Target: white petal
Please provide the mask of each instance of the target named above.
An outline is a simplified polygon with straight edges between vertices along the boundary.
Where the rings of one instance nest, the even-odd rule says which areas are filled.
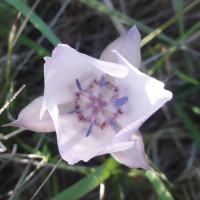
[[[9,124],[3,126],[16,126],[28,129],[33,131],[40,132],[50,132],[55,131],[54,125],[50,115],[49,115],[48,111],[45,111],[43,117],[41,121],[39,117],[41,108],[42,107],[43,97],[39,97],[34,100],[20,112],[20,113],[17,120]]]
[[[73,101],[74,95],[77,92],[76,79],[79,79],[80,83],[85,80],[92,77],[98,77],[99,80],[102,75],[105,75],[107,73],[112,76],[116,76],[123,77],[127,75],[128,71],[127,66],[122,66],[117,64],[104,62],[90,57],[80,53],[75,50],[67,45],[59,44],[55,49],[51,58],[46,56],[45,61],[44,69],[45,83],[45,89],[44,96],[47,102],[50,99],[54,101],[57,104],[61,104]]]
[[[114,51],[118,57],[119,63],[123,64],[129,67],[129,73],[127,77],[122,79],[114,79],[116,85],[118,85],[123,91],[121,95],[129,98],[128,102],[122,107],[124,115],[119,116],[118,120],[119,120],[123,128],[127,128],[131,129],[131,125],[134,130],[135,126],[134,122],[138,120],[144,121],[152,114],[158,109],[163,106],[163,104],[170,100],[172,97],[172,93],[164,89],[164,84],[161,82],[144,74],[135,68],[122,57],[118,52]]]
[[[100,155],[116,152],[123,151],[128,149],[134,146],[134,142],[128,141],[130,142],[123,142],[112,144],[103,150],[99,152],[99,153],[95,156]]]
[[[88,60],[88,62],[89,62],[99,69],[100,70],[109,75],[115,77],[119,78],[123,78],[126,77],[129,71],[128,68],[122,65],[117,64],[110,62],[106,62],[101,60],[95,59],[94,58],[84,54],[81,54],[84,58]]]
[[[57,115],[58,107],[57,110],[55,105],[50,112],[55,124],[57,136],[58,146],[62,158],[70,164],[74,164],[81,160],[86,162],[90,159],[97,155],[99,152],[103,150],[110,145],[113,139],[116,134],[113,129],[109,126],[102,130],[98,126],[94,124],[92,130],[91,134],[86,138],[86,134],[90,124],[88,121],[79,121],[76,114],[61,115]]]
[[[131,168],[142,168],[147,170],[151,170],[151,169],[148,164],[144,153],[144,147],[142,137],[138,130],[137,132],[136,132],[132,135],[131,140],[132,141],[134,142],[134,145],[130,148],[126,150],[118,152],[112,153],[112,156],[119,162]]]
[[[135,121],[128,126],[127,126],[120,131],[118,133],[113,140],[112,143],[119,143],[129,141],[132,135],[137,131],[138,131],[139,128],[146,120],[147,119],[152,115],[152,113],[148,113],[148,114],[140,118],[136,121]]]
[[[116,55],[111,52],[111,51],[115,49],[116,50],[127,60],[131,63],[134,67],[139,68],[141,59],[140,46],[141,37],[139,32],[136,27],[137,26],[133,26],[130,30],[117,39],[107,46],[101,55],[100,60],[108,61],[109,62],[118,63],[118,60]]]

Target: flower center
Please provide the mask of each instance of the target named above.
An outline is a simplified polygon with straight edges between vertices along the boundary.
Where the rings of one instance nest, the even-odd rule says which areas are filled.
[[[104,76],[101,76],[101,78],[99,84],[99,90],[98,95],[97,97],[83,90],[78,79],[76,79],[76,84],[81,94],[86,97],[89,101],[89,103],[85,104],[83,107],[69,111],[68,114],[83,112],[89,109],[91,109],[91,115],[89,128],[86,134],[86,137],[88,137],[92,131],[92,128],[96,119],[98,114],[101,113],[101,114],[109,124],[114,127],[120,127],[114,118],[113,119],[107,116],[106,107],[112,106],[117,107],[118,107],[122,106],[128,102],[128,97],[124,97],[117,99],[115,99],[111,102],[104,100],[103,97],[102,91],[105,85],[106,81]]]

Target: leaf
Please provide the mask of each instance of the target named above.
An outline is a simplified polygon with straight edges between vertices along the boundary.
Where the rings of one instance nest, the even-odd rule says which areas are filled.
[[[187,83],[183,85],[178,87],[179,88],[176,88],[172,91],[174,95],[175,98],[182,97],[183,97],[193,92],[195,92],[200,89],[200,83],[197,85]]]
[[[94,9],[111,17],[113,17],[117,19],[124,24],[129,25],[127,26],[132,26],[135,24],[136,24],[138,29],[143,32],[148,34],[154,31],[150,28],[142,23],[137,21],[137,20],[131,18],[117,11],[110,8],[109,8],[102,3],[95,0],[77,0],[80,2],[87,5],[88,6],[94,8]],[[173,44],[177,42],[175,41],[169,37],[161,33],[160,32],[158,36],[158,33],[156,36],[160,39],[164,41]]]
[[[160,33],[161,36],[161,32],[173,23],[178,20],[181,16],[187,12],[196,5],[200,2],[200,0],[197,0],[195,1],[190,4],[185,8],[181,11],[166,22],[164,23],[159,27],[153,31],[148,35],[144,38],[143,39],[141,43],[142,43],[141,46],[143,46],[144,45],[155,37],[157,36],[158,37]],[[175,43],[179,44],[176,42],[175,42]]]
[[[93,173],[90,174],[81,180],[62,192],[60,194],[50,200],[60,200],[67,199],[74,200],[78,199],[89,192],[90,191],[97,187],[97,186],[108,178],[109,178],[113,170],[118,167],[119,163],[115,161],[112,157],[110,157],[99,167],[95,169]]]
[[[18,42],[28,47],[29,47],[36,52],[39,56],[43,57],[46,56],[50,56],[51,54],[48,50],[39,45],[30,39],[22,35],[20,35],[18,39]],[[9,33],[9,29],[7,27],[3,26],[0,25],[0,32],[1,32],[0,34],[8,35]]]
[[[150,34],[146,36],[141,42],[141,46],[145,46],[144,45],[155,37],[156,37],[168,43],[173,44],[177,44],[177,42],[171,38],[167,36],[162,33],[161,32],[173,23],[180,17],[187,12],[197,4],[200,2],[200,0],[197,0],[193,2],[188,6],[176,15],[170,19],[162,25],[155,30],[153,30],[147,26],[138,21],[131,18],[121,13],[110,8],[109,8],[102,3],[95,0],[78,0],[78,1],[87,5],[99,11],[100,12],[105,14],[111,17],[113,17],[117,19],[121,22],[127,25],[132,26],[135,24],[137,25],[137,28],[145,33],[146,33]]]
[[[187,128],[189,135],[193,140],[196,144],[199,149],[200,149],[200,137],[199,132],[192,120],[190,118],[186,111],[185,111],[179,102],[176,101],[178,100],[173,100],[173,105],[177,114],[179,118],[183,123],[186,128]]]
[[[55,34],[37,14],[33,12],[30,17],[29,20],[46,38],[55,46],[59,43],[60,43],[60,41],[59,39]],[[6,2],[22,13],[25,16],[27,16],[31,10],[26,4],[19,0],[5,0],[5,2]]]
[[[178,70],[174,68],[172,68],[172,69],[180,79],[185,80],[183,81],[196,85],[200,84],[199,83],[197,79],[196,81],[196,79],[185,74],[184,74]]]
[[[159,196],[162,200],[174,200],[171,194],[166,187],[158,175],[156,175],[156,174],[149,171],[147,171],[146,170],[145,175],[151,183]]]

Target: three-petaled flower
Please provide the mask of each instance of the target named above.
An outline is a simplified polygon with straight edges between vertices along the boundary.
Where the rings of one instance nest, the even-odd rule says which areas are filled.
[[[70,164],[73,164],[81,160],[86,162],[95,156],[110,153],[118,161],[132,168],[142,168],[151,170],[145,158],[143,141],[138,129],[144,121],[166,102],[172,98],[172,93],[164,89],[164,84],[159,81],[144,74],[138,70],[140,63],[140,34],[135,26],[133,28],[110,44],[103,52],[99,60],[78,52],[69,46],[60,43],[53,52],[52,57],[45,57],[44,73],[45,83],[44,96],[36,99],[21,111],[17,120],[9,125],[23,127],[35,131],[47,132],[56,131],[59,150],[62,158]]]

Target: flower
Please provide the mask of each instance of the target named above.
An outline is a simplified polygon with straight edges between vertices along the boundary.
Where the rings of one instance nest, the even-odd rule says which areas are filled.
[[[52,57],[45,57],[44,73],[45,83],[44,96],[36,99],[21,111],[17,120],[9,125],[23,127],[35,131],[50,132],[55,130],[57,135],[58,147],[62,158],[70,164],[74,164],[81,160],[87,161],[96,156],[109,153],[119,162],[133,168],[142,168],[151,170],[145,158],[143,141],[141,135],[138,130],[144,121],[166,102],[172,98],[172,93],[164,89],[164,84],[159,81],[144,74],[138,70],[140,63],[140,34],[135,25],[133,28],[110,44],[103,52],[99,60],[78,52],[69,46],[64,44],[59,44],[53,52]]]

